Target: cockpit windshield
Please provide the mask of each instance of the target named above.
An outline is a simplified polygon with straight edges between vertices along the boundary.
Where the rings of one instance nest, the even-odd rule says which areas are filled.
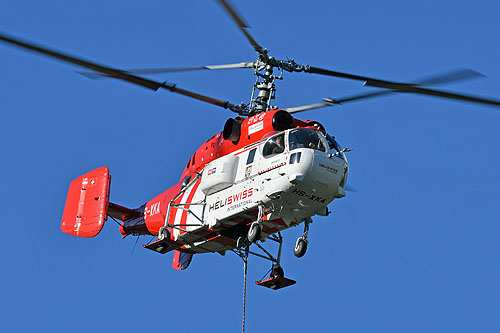
[[[301,148],[308,148],[317,150],[325,152],[328,152],[327,148],[327,144],[322,134],[312,129],[298,129],[290,131],[289,136],[289,144],[290,150]]]

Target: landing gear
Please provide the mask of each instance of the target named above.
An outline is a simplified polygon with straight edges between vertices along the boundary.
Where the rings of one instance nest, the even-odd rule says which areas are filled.
[[[243,237],[239,237],[237,240],[237,249],[240,249],[249,247],[251,244],[248,240],[247,238]]]
[[[261,224],[258,222],[253,222],[250,227],[248,231],[247,238],[250,243],[253,243],[260,239],[262,228]]]
[[[305,220],[305,223],[304,232],[302,236],[298,238],[295,244],[294,249],[294,255],[298,258],[300,258],[304,256],[307,250],[308,241],[307,239],[309,228],[310,222],[311,224],[313,219],[309,218]]]
[[[294,249],[294,255],[298,258],[300,258],[305,255],[305,254],[307,250],[307,245],[308,243],[301,237],[297,239]]]
[[[262,224],[260,223],[262,219],[264,211],[264,206],[263,204],[259,204],[259,210],[258,214],[257,221],[252,223],[249,229],[247,234],[247,238],[250,243],[254,243],[258,240],[260,239],[262,231]]]
[[[159,231],[158,238],[160,241],[166,239],[170,239],[170,234],[169,230],[165,227],[161,227]]]

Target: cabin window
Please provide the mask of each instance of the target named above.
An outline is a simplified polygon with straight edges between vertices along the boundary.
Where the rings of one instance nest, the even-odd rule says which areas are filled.
[[[284,152],[285,147],[284,134],[283,132],[282,134],[280,134],[270,138],[265,144],[263,148],[263,156],[266,157],[276,155],[281,153]]]
[[[185,188],[189,183],[189,182],[191,179],[192,175],[187,175],[189,176],[184,177],[182,181],[181,182],[181,190]]]
[[[257,149],[255,148],[250,151],[247,159],[247,163],[246,164],[248,165],[252,163],[253,163],[255,155]]]
[[[195,163],[196,152],[195,152],[192,157],[191,164],[193,167]]]
[[[290,131],[289,138],[289,144],[290,150],[301,148],[308,148],[317,150],[327,152],[327,145],[323,135],[319,132],[312,129],[299,129]]]

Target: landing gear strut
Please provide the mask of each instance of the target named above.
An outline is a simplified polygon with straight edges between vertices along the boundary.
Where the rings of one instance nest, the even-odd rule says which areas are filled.
[[[304,232],[302,236],[298,238],[295,244],[294,249],[294,255],[298,258],[304,256],[307,250],[308,241],[307,239],[309,228],[310,222],[311,224],[313,219],[309,218],[305,220],[305,223]]]

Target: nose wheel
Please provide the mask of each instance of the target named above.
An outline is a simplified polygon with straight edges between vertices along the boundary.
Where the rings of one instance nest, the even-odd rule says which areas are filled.
[[[260,239],[262,231],[262,226],[261,222],[264,212],[264,206],[263,204],[259,204],[259,210],[258,214],[257,221],[252,223],[249,229],[247,234],[247,238],[250,243],[254,243],[258,240]]]
[[[305,223],[304,232],[302,236],[298,238],[295,244],[294,249],[294,255],[298,258],[300,258],[304,256],[307,250],[308,241],[307,239],[309,228],[310,222],[311,224],[313,219],[309,218],[305,220]]]
[[[294,248],[294,255],[298,258],[300,258],[304,256],[307,250],[307,241],[305,240],[301,237],[299,237],[296,242]]]

